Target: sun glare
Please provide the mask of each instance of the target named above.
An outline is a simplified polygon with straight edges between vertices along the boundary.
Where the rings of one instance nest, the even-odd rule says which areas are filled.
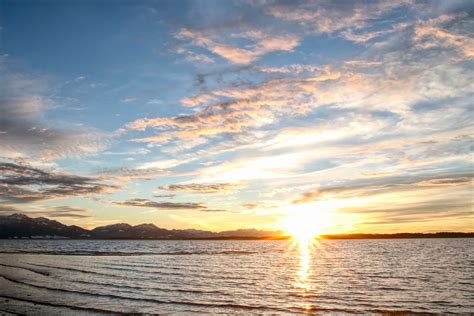
[[[292,210],[287,216],[283,218],[281,223],[284,230],[299,242],[302,243],[308,243],[310,240],[319,235],[331,225],[331,215],[329,211],[325,211],[312,209]]]
[[[292,236],[293,242],[291,247],[297,246],[299,250],[299,267],[296,276],[295,286],[303,291],[307,291],[311,288],[308,279],[311,274],[311,269],[312,253],[318,243],[315,238],[331,227],[335,213],[329,208],[325,209],[319,208],[315,205],[296,205],[286,211],[287,215],[281,219],[280,225],[288,234]]]

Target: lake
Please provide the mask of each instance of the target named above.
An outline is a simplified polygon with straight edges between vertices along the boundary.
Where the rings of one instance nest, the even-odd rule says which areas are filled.
[[[474,313],[474,239],[394,239],[390,240],[319,240],[310,245],[299,245],[290,240],[256,241],[223,240],[219,241],[200,240],[188,241],[11,240],[0,240],[0,314],[36,313],[52,315],[57,314],[147,313],[156,314],[228,313],[237,314],[305,314],[310,313],[333,314],[374,314],[403,312],[407,313],[462,314]]]

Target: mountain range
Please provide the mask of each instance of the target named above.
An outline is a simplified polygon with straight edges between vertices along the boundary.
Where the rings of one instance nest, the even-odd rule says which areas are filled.
[[[197,239],[220,238],[224,239],[231,238],[265,238],[283,235],[281,231],[264,231],[252,229],[242,229],[217,233],[209,231],[192,229],[180,230],[170,230],[158,227],[153,224],[142,224],[133,226],[125,223],[121,223],[97,227],[91,230],[88,230],[74,225],[68,226],[61,223],[55,220],[51,220],[44,217],[32,218],[22,214],[11,214],[13,215],[0,216],[0,238],[56,238],[93,239]]]

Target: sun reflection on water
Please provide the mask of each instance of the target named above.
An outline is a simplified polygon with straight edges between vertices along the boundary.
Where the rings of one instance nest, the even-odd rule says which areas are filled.
[[[291,246],[294,250],[297,246],[299,266],[296,275],[295,287],[305,292],[309,291],[311,287],[309,280],[312,273],[311,268],[312,254],[316,247],[321,250],[319,243],[315,239],[322,234],[328,228],[332,226],[334,213],[331,209],[315,209],[311,206],[299,206],[292,209],[288,209],[286,215],[280,219],[280,225],[292,238],[293,242]]]
[[[311,238],[297,239],[296,240],[299,252],[299,265],[298,270],[296,274],[296,281],[295,286],[305,291],[310,291],[310,283],[307,281],[311,274],[311,255],[313,248],[313,243],[314,237]]]

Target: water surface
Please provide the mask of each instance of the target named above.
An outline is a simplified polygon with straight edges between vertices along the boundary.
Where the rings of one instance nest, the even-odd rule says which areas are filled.
[[[88,314],[103,313],[150,313],[155,314],[224,313],[253,313],[296,314],[303,313],[340,314],[397,312],[447,314],[463,314],[474,313],[474,239],[399,239],[395,240],[320,240],[310,247],[301,247],[291,241],[106,241],[70,240],[0,240],[0,312],[62,314],[71,312]]]

